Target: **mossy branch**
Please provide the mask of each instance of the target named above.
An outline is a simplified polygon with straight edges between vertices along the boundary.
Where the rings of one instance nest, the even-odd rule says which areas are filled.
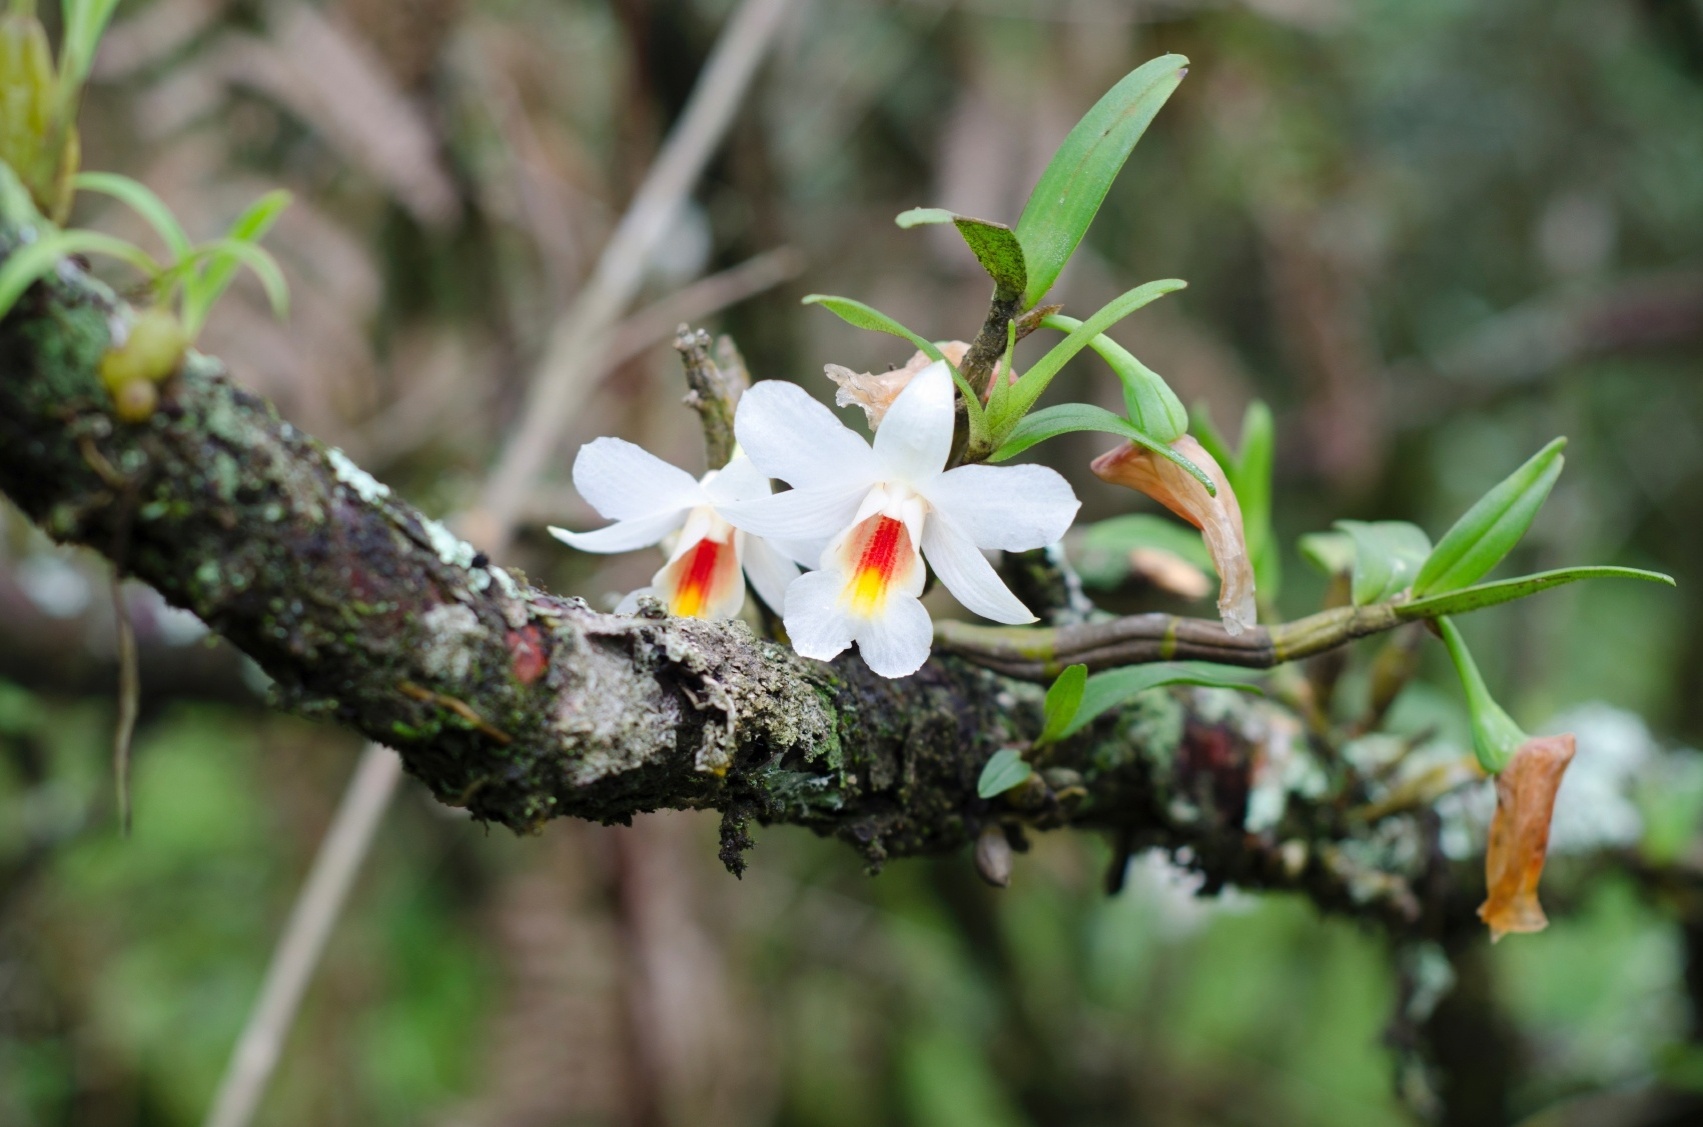
[[[1040,729],[1040,687],[945,653],[913,677],[894,682],[871,675],[854,654],[824,665],[757,638],[743,625],[644,615],[618,618],[525,584],[413,509],[343,456],[282,421],[268,403],[234,386],[217,360],[193,354],[163,389],[161,409],[140,425],[118,423],[95,373],[112,319],[126,314],[112,294],[68,263],[30,291],[0,326],[0,489],[55,539],[91,546],[205,621],[273,677],[278,704],[355,729],[392,747],[440,800],[524,832],[559,814],[615,823],[658,807],[722,809],[737,843],[743,819],[793,823],[847,840],[874,866],[891,856],[958,850],[993,825],[1020,839],[1023,829],[1071,826],[1109,831],[1125,847],[1185,848],[1211,884],[1304,888],[1318,901],[1411,926],[1419,912],[1407,882],[1421,873],[1347,865],[1340,844],[1357,833],[1328,803],[1282,793],[1282,818],[1250,831],[1251,795],[1284,783],[1261,772],[1267,733],[1294,733],[1296,720],[1274,702],[1203,690],[1150,694],[1051,749],[1032,786],[986,801],[975,793],[980,769],[999,748],[1029,746]],[[1200,623],[1173,630],[1208,655],[1222,638]],[[1094,650],[1092,626],[1066,627],[1056,635]],[[116,491],[102,473],[117,470],[128,486]]]

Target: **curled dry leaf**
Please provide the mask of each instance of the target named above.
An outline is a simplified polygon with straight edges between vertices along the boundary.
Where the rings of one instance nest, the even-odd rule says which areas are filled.
[[[1136,490],[1155,499],[1200,530],[1220,578],[1219,610],[1226,632],[1236,636],[1256,623],[1255,579],[1247,547],[1240,510],[1231,484],[1221,467],[1192,436],[1184,435],[1170,444],[1173,449],[1201,469],[1214,481],[1218,494],[1214,498],[1197,479],[1175,463],[1131,442],[1097,458],[1090,467],[1103,480]]]
[[[1490,831],[1486,857],[1487,898],[1477,915],[1489,926],[1493,942],[1509,932],[1533,932],[1543,930],[1548,924],[1536,892],[1544,865],[1555,798],[1565,772],[1575,754],[1575,736],[1566,734],[1526,739],[1496,779],[1497,804]]]
[[[855,405],[864,409],[871,431],[878,427],[895,398],[910,382],[912,378],[931,364],[933,360],[919,349],[903,367],[879,373],[857,373],[843,366],[835,364],[825,364],[825,374],[840,386],[836,396],[836,405],[843,407]],[[970,346],[964,341],[950,341],[939,346],[943,355],[953,366],[960,366]]]

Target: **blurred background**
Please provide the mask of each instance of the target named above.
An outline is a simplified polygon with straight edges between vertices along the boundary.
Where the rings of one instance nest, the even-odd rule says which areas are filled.
[[[538,583],[597,601],[647,581],[657,557],[580,558],[541,535],[543,524],[596,525],[566,477],[579,442],[617,433],[697,472],[704,455],[670,337],[681,319],[732,335],[754,378],[789,378],[830,400],[823,363],[880,371],[911,351],[797,303],[812,290],[854,295],[936,339],[972,336],[990,287],[951,230],[898,231],[895,213],[923,204],[1014,222],[1035,176],[1074,120],[1128,69],[1167,50],[1191,56],[1191,74],[1149,131],[1054,296],[1079,316],[1149,278],[1190,282],[1113,333],[1231,432],[1252,398],[1278,414],[1276,522],[1285,544],[1284,615],[1316,610],[1324,584],[1294,553],[1294,538],[1342,517],[1415,520],[1436,535],[1483,490],[1555,434],[1569,435],[1568,470],[1515,561],[1524,571],[1590,561],[1666,569],[1681,585],[1582,584],[1474,618],[1467,628],[1494,688],[1527,727],[1580,734],[1545,892],[1554,926],[1491,948],[1480,934],[1403,947],[1297,899],[1226,892],[1207,899],[1161,858],[1137,858],[1118,896],[1103,892],[1109,846],[1083,834],[1040,838],[1003,893],[981,886],[967,858],[896,862],[872,880],[849,850],[788,827],[762,830],[742,881],[720,869],[713,814],[652,814],[623,829],[557,822],[533,839],[483,829],[406,783],[335,934],[257,1122],[272,1125],[1140,1125],[1691,1124],[1678,1094],[1703,1091],[1703,763],[1703,495],[1703,2],[1682,0],[798,0],[617,337],[617,362],[582,397],[509,557]],[[267,241],[293,282],[287,325],[242,285],[218,307],[200,343],[281,410],[435,515],[471,506],[550,337],[676,118],[733,3],[718,0],[123,0],[83,114],[85,166],[137,176],[207,238],[265,189],[287,186],[296,200]],[[46,541],[0,507],[0,1126],[197,1124],[361,744],[354,735],[267,712],[262,678],[143,588],[125,591],[144,654],[131,839],[117,835],[109,764],[116,643],[103,565]],[[1458,693],[1440,661],[1399,702],[1393,725],[1462,748]],[[1133,505],[1085,471],[1106,440],[1078,435],[1045,448],[1099,520]],[[1070,367],[1053,398],[1119,403],[1112,374],[1090,358]],[[86,197],[77,221],[154,244],[133,217]]]

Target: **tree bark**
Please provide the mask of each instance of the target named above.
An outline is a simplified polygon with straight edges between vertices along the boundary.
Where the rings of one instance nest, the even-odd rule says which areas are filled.
[[[1297,722],[1279,705],[1218,690],[1149,694],[1049,751],[1029,785],[991,800],[977,797],[978,774],[995,750],[1028,744],[1039,731],[1041,688],[950,655],[936,656],[916,675],[896,682],[871,675],[854,654],[825,665],[755,636],[743,623],[606,614],[526,584],[405,503],[339,453],[282,421],[268,403],[234,385],[217,360],[191,353],[146,422],[120,423],[95,373],[112,325],[130,314],[104,287],[67,262],[0,322],[0,489],[56,540],[90,546],[200,618],[266,670],[278,705],[350,727],[399,750],[408,768],[442,801],[523,832],[562,814],[612,823],[655,808],[717,808],[726,814],[724,857],[737,869],[745,820],[793,822],[848,841],[875,867],[891,856],[955,851],[987,825],[1108,829],[1124,847],[1182,848],[1212,884],[1306,888],[1319,902],[1409,925],[1419,911],[1400,871],[1371,872],[1332,844],[1356,832],[1333,806],[1301,799],[1267,767],[1279,742],[1289,755],[1310,755]],[[1276,787],[1283,816],[1257,833],[1247,831],[1250,794]]]

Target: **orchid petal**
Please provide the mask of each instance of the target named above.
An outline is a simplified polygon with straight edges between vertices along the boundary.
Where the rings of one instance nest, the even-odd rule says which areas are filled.
[[[776,549],[780,554],[807,569],[814,569],[820,566],[821,556],[832,538],[826,537],[806,539],[764,538],[765,543]]]
[[[890,678],[904,677],[916,672],[929,657],[932,642],[933,626],[930,616],[919,600],[913,596],[897,595],[889,599],[881,613],[860,622],[857,627],[856,638],[861,659],[875,674]]]
[[[552,536],[580,551],[594,553],[618,553],[655,545],[685,522],[686,512],[679,510],[668,510],[656,514],[618,521],[602,529],[580,533],[553,526],[548,529]]]
[[[852,621],[847,614],[840,598],[844,581],[843,576],[831,572],[815,571],[801,576],[787,588],[785,596],[784,624],[795,651],[802,656],[822,660],[830,660],[849,647],[852,641]]]
[[[739,535],[723,525],[728,539],[682,536],[682,547],[653,577],[652,584],[673,615],[714,620],[736,617],[744,603],[745,585],[734,540]]]
[[[772,491],[770,479],[756,467],[746,455],[738,453],[723,468],[708,475],[703,483],[704,491],[713,503],[733,502],[754,499],[769,495]]]
[[[776,547],[760,537],[741,533],[736,541],[745,573],[760,598],[772,609],[779,611],[784,609],[786,592],[790,584],[800,576],[799,568]]]
[[[573,479],[576,490],[598,513],[611,520],[625,520],[684,510],[705,502],[702,488],[690,474],[656,457],[635,444],[616,438],[600,437],[582,447],[573,466]]]
[[[1059,540],[1069,528],[1081,504],[1064,478],[1051,468],[1033,465],[1007,466],[968,465],[952,469],[926,485],[922,491],[936,511],[945,515],[979,547],[1018,551],[1046,546]]]
[[[718,510],[724,518],[737,527],[753,534],[787,540],[807,540],[829,537],[841,531],[850,524],[860,502],[870,488],[866,482],[836,490],[800,488],[756,499],[722,504]]]
[[[874,439],[874,452],[885,478],[921,484],[940,474],[950,453],[954,426],[954,387],[947,365],[937,360],[915,376],[896,398],[885,414]]]
[[[922,551],[938,578],[965,608],[985,618],[1008,624],[1027,624],[1037,619],[1005,585],[969,536],[937,512],[927,523],[923,534]]]
[[[754,385],[742,395],[735,416],[735,434],[746,455],[765,476],[781,479],[797,489],[850,487],[853,483],[866,486],[878,477],[876,460],[866,441],[843,425],[832,411],[795,384],[768,379]]]

